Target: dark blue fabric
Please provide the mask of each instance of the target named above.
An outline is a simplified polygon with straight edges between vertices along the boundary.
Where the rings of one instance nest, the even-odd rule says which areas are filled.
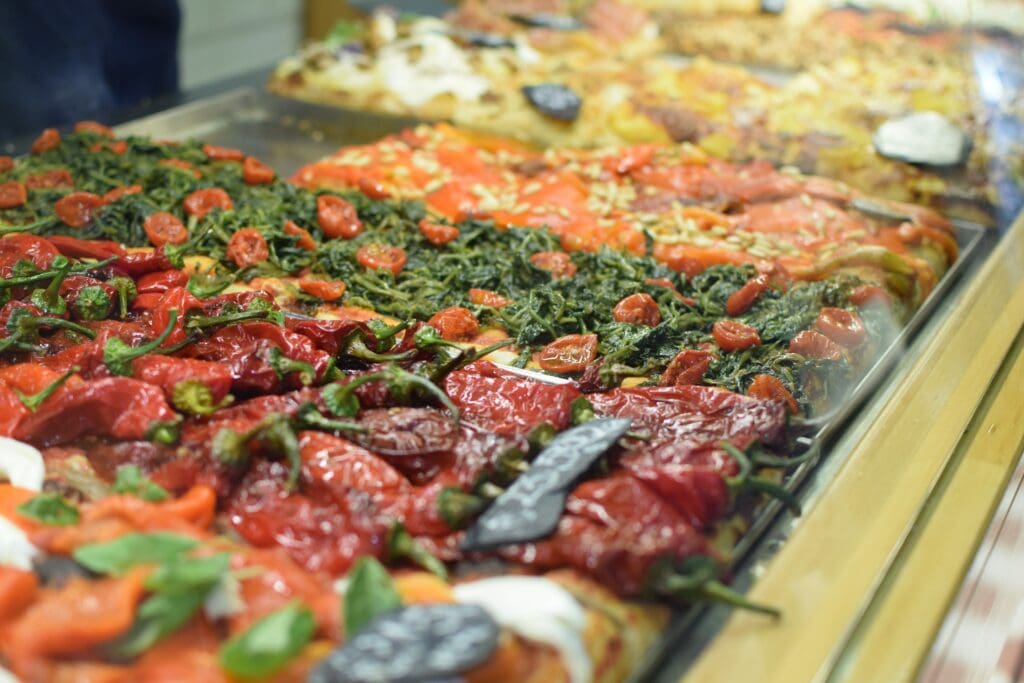
[[[52,126],[57,126],[83,119],[107,119],[119,110],[148,99],[178,91],[177,45],[181,14],[176,0],[0,0],[0,139],[6,140]]]

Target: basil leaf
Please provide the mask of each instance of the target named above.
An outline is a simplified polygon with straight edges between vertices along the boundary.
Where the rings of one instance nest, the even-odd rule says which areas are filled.
[[[245,631],[237,635],[224,644],[219,651],[219,661],[224,669],[236,676],[249,677],[265,676],[277,670],[298,654],[311,638],[315,629],[315,622],[311,611],[300,603],[294,602],[285,607],[262,618]]]
[[[177,534],[164,532],[152,533],[128,533],[110,542],[89,544],[76,549],[73,554],[74,559],[92,571],[105,574],[119,574],[137,565],[167,562],[198,545],[197,541],[189,537]]]
[[[183,625],[203,604],[206,598],[221,578],[227,574],[231,558],[230,553],[219,553],[205,557],[176,557],[159,566],[146,580],[145,587],[155,593],[139,607],[134,623],[129,631],[105,649],[111,657],[120,658],[134,657]]]
[[[133,495],[147,501],[153,502],[168,499],[169,495],[167,491],[147,478],[137,465],[126,465],[118,468],[115,482],[112,489],[116,493]]]
[[[343,613],[346,638],[350,638],[380,614],[402,607],[402,600],[387,569],[375,558],[364,556],[358,560],[353,569],[345,592]]]
[[[204,557],[176,557],[158,567],[145,581],[146,588],[152,591],[177,594],[209,591],[228,571],[231,559],[231,553],[223,552]]]
[[[45,493],[36,496],[19,505],[15,510],[20,514],[45,524],[55,526],[66,526],[76,524],[80,517],[78,509],[72,505],[60,495],[51,493]]]
[[[129,631],[106,648],[108,654],[115,658],[131,658],[145,651],[162,638],[178,629],[199,609],[205,598],[205,592],[183,593],[157,593],[145,600],[139,607],[135,621]]]

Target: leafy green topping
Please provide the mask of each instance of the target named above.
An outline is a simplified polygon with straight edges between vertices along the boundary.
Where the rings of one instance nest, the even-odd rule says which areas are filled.
[[[95,572],[105,574],[121,574],[137,565],[169,562],[179,555],[196,547],[198,543],[195,539],[178,534],[166,532],[133,533],[123,535],[112,541],[85,545],[77,548],[73,553],[74,559],[87,568]]]
[[[116,493],[133,495],[147,501],[155,502],[169,498],[168,492],[145,476],[137,465],[124,465],[118,468],[112,490]]]
[[[373,557],[363,555],[355,564],[349,576],[344,598],[343,617],[346,638],[350,638],[378,616],[402,606],[402,599],[387,569]]]
[[[79,510],[58,494],[44,493],[36,496],[19,505],[16,509],[18,513],[47,525],[56,526],[66,526],[76,524],[79,520]]]
[[[244,677],[259,677],[274,673],[295,657],[310,640],[315,630],[315,622],[311,611],[296,601],[262,618],[246,630],[227,641],[219,650],[219,660],[222,667],[234,675]]]

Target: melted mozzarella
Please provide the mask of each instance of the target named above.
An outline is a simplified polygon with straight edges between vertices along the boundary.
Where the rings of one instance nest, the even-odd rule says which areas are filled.
[[[16,440],[0,436],[0,481],[7,481],[16,486],[34,491],[40,491],[44,480],[45,468],[41,453],[32,446]]]
[[[38,551],[30,541],[24,531],[4,517],[0,517],[0,566],[11,566],[21,569],[28,570],[32,568],[32,562]]]
[[[464,52],[446,36],[434,33],[423,33],[407,40],[390,44],[378,52],[376,68],[381,84],[409,107],[421,106],[439,95],[449,94],[462,101],[476,101],[488,90],[489,84],[488,80],[476,74],[471,67]],[[419,53],[415,58],[410,54],[413,48]]]
[[[510,576],[489,578],[455,585],[454,591],[457,602],[480,605],[502,626],[524,638],[551,646],[559,653],[573,683],[587,683],[592,680],[593,666],[583,641],[582,632],[586,622],[586,611],[569,592],[557,584],[543,577]]]
[[[19,679],[13,675],[10,671],[1,666],[0,667],[0,683],[19,683]]]

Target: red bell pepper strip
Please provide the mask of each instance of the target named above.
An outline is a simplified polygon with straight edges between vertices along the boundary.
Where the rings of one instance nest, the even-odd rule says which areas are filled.
[[[504,436],[524,436],[546,421],[558,430],[566,428],[570,422],[572,402],[582,394],[578,389],[569,385],[549,385],[513,376],[503,372],[492,363],[479,362],[447,375],[443,388],[466,419]]]

